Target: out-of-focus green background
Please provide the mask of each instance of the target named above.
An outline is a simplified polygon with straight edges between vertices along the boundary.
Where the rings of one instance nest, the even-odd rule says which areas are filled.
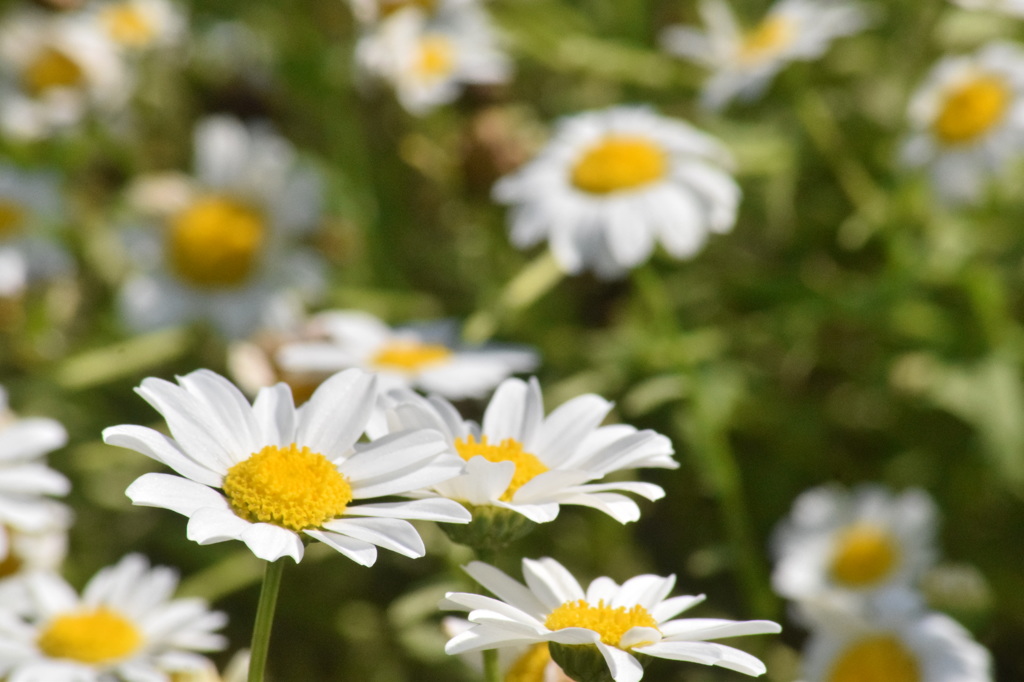
[[[708,593],[698,615],[779,619],[786,631],[737,644],[768,662],[768,680],[793,680],[804,634],[768,587],[770,532],[804,489],[832,481],[927,489],[941,509],[942,572],[929,582],[931,604],[957,617],[996,656],[998,680],[1024,680],[1024,577],[1017,552],[1024,541],[1024,238],[1023,169],[1014,168],[978,207],[946,208],[934,199],[922,177],[897,167],[907,100],[935,59],[997,39],[1024,40],[1024,23],[958,10],[945,1],[873,2],[870,29],[837,42],[822,60],[788,67],[761,100],[711,115],[695,107],[703,71],[658,51],[656,36],[669,23],[699,23],[694,3],[672,0],[495,0],[486,6],[506,36],[517,74],[508,86],[470,89],[458,102],[417,119],[402,110],[387,89],[359,84],[351,55],[359,29],[340,0],[187,2],[192,41],[221,21],[244,22],[263,42],[215,60],[194,47],[148,65],[134,105],[139,126],[128,138],[100,128],[75,138],[29,146],[5,142],[6,156],[65,168],[73,196],[71,245],[82,268],[76,281],[34,292],[4,312],[0,377],[20,413],[54,416],[68,427],[72,443],[49,460],[73,479],[76,517],[66,575],[77,585],[130,550],[181,569],[185,592],[207,596],[231,615],[232,648],[248,645],[261,565],[239,542],[200,547],[184,539],[184,519],[166,510],[132,508],[123,491],[136,476],[157,466],[138,454],[101,445],[99,431],[117,423],[158,424],[157,415],[131,390],[142,378],[188,372],[201,366],[225,372],[225,344],[212,334],[180,329],[131,338],[120,326],[112,305],[122,266],[109,258],[120,192],[138,172],[189,167],[192,123],[209,112],[269,120],[326,174],[328,215],[315,239],[330,263],[330,289],[318,307],[363,308],[390,321],[486,315],[498,339],[535,345],[548,408],[586,391],[615,400],[617,420],[666,433],[676,445],[681,469],[637,474],[666,488],[665,500],[642,504],[643,519],[625,528],[593,511],[568,508],[499,560],[518,576],[518,556],[554,556],[584,580],[604,574],[622,580],[640,572],[678,575],[677,593]],[[692,262],[674,262],[662,254],[620,281],[604,282],[587,275],[563,279],[529,305],[506,305],[501,292],[544,252],[517,253],[507,242],[503,211],[488,199],[492,181],[535,152],[557,117],[617,103],[646,103],[718,135],[734,154],[743,200],[733,233],[714,237]],[[470,585],[457,569],[470,555],[424,523],[429,556],[413,561],[386,552],[367,570],[318,545],[285,574],[268,669],[277,681],[358,679],[370,682],[471,679],[472,672],[443,654],[436,602],[445,589]],[[650,680],[738,680],[735,672],[657,661],[646,673]],[[752,23],[764,12],[766,2],[732,3]],[[463,414],[480,416],[482,404],[466,402]]]

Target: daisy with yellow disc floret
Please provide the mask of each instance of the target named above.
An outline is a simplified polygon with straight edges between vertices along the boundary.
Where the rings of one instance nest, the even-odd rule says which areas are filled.
[[[801,682],[992,682],[991,656],[985,648],[973,640],[969,632],[947,615],[914,607],[887,609],[867,617],[841,612],[820,612],[809,623],[811,635],[804,649]]]
[[[465,570],[498,599],[470,593],[448,593],[441,608],[467,610],[473,627],[451,639],[444,650],[451,654],[546,642],[554,659],[572,679],[635,682],[643,677],[643,667],[637,655],[719,666],[750,675],[761,675],[766,668],[756,657],[731,647],[706,641],[717,638],[780,632],[779,624],[769,621],[734,621],[708,618],[676,619],[677,615],[704,600],[704,595],[669,597],[675,583],[675,576],[639,575],[620,585],[607,576],[595,579],[585,590],[566,568],[553,559],[523,560],[525,586],[489,564],[473,561]]]
[[[621,106],[576,115],[562,120],[550,142],[536,158],[511,175],[499,179],[492,194],[498,202],[510,205],[510,238],[517,248],[527,248],[547,239],[556,262],[571,275],[588,269],[605,278],[618,277],[647,260],[658,242],[672,258],[688,259],[700,250],[709,234],[729,232],[735,221],[740,191],[727,169],[732,161],[721,142],[684,122],[660,116],[646,107]]]
[[[260,390],[252,406],[232,383],[211,371],[199,370],[178,378],[178,385],[156,378],[145,379],[136,391],[165,417],[171,438],[146,427],[129,425],[110,427],[103,432],[106,443],[134,449],[173,468],[179,475],[147,473],[130,485],[126,493],[136,505],[163,507],[189,517],[187,537],[201,545],[241,539],[257,556],[271,562],[285,556],[301,561],[305,541],[321,541],[363,566],[375,563],[378,546],[412,557],[423,556],[425,546],[408,518],[464,524],[471,516],[461,505],[445,499],[372,502],[374,498],[400,495],[439,483],[461,471],[461,461],[448,453],[440,434],[424,430],[406,430],[367,444],[359,444],[376,397],[375,377],[355,369],[337,374],[322,384],[305,405],[295,409],[290,389],[284,383]]]
[[[911,489],[895,495],[881,486],[865,485],[849,491],[836,487],[822,487],[809,490],[798,497],[789,516],[777,527],[773,541],[776,564],[772,579],[774,588],[780,595],[812,607],[828,604],[854,612],[875,607],[915,589],[918,581],[934,561],[936,553],[934,545],[936,510],[933,502],[923,491]]]
[[[166,567],[150,567],[147,559],[134,553],[93,576],[80,595],[56,574],[36,573],[30,576],[33,610],[23,618],[0,608],[0,678],[13,682],[17,680],[41,682],[107,682],[114,679],[154,682],[170,682],[177,671],[201,670],[209,663],[198,651],[222,650],[226,640],[216,632],[227,623],[224,613],[210,611],[202,599],[172,599],[177,583],[177,573]]]
[[[973,201],[979,197],[991,176],[1000,172],[1013,160],[1018,159],[1024,149],[1024,49],[1013,43],[997,42],[988,44],[971,55],[945,57],[934,66],[910,101],[908,113],[912,130],[902,149],[903,162],[910,167],[926,167],[933,186],[939,197],[952,203]]]
[[[450,451],[466,462],[463,474],[435,485],[421,494],[458,500],[472,508],[474,520],[468,527],[448,528],[453,539],[471,546],[500,546],[531,530],[530,522],[541,523],[555,520],[562,504],[592,507],[624,523],[638,520],[641,508],[624,492],[657,501],[665,492],[656,484],[634,481],[601,482],[609,473],[643,467],[676,468],[669,438],[650,430],[639,430],[626,424],[601,425],[613,404],[592,393],[573,398],[546,415],[538,381],[511,378],[501,382],[485,411],[481,425],[463,419],[453,405],[437,395],[426,399],[409,391],[395,391],[385,395],[381,417],[375,421],[371,435],[412,428],[427,428],[442,433]]]
[[[305,340],[286,343],[276,354],[277,365],[287,372],[303,375],[322,375],[350,367],[357,367],[377,373],[382,390],[403,387],[413,387],[454,400],[484,397],[512,373],[531,371],[538,363],[537,353],[525,347],[494,344],[469,348],[460,342],[457,324],[445,320],[405,326],[393,329],[376,317],[362,311],[334,310],[313,315],[304,329]]]
[[[130,206],[141,217],[139,229],[124,232],[132,271],[121,288],[120,307],[128,326],[141,331],[202,320],[229,337],[240,337],[271,323],[300,300],[314,296],[322,286],[322,262],[313,249],[303,248],[302,237],[317,225],[321,207],[320,175],[300,160],[291,144],[266,126],[245,124],[228,116],[213,116],[198,122],[194,134],[194,176],[171,173],[139,177],[128,192]]]
[[[711,70],[712,74],[701,90],[701,105],[712,110],[721,109],[735,99],[750,100],[759,97],[779,72],[793,61],[808,61],[821,57],[836,38],[859,32],[866,25],[866,15],[859,4],[845,0],[781,0],[773,4],[760,23],[746,30],[741,28],[727,3],[722,0],[704,0],[699,7],[705,26],[704,31],[684,26],[670,26],[661,34],[661,43],[666,51],[702,64]]]

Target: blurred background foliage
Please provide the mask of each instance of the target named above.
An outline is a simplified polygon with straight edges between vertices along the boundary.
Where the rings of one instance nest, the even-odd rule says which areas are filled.
[[[67,574],[75,585],[131,549],[181,569],[186,592],[207,596],[230,614],[232,647],[247,646],[261,567],[237,542],[201,548],[185,540],[182,519],[166,511],[131,507],[122,491],[154,462],[99,442],[101,428],[120,423],[156,424],[156,414],[131,391],[145,375],[168,377],[203,366],[225,373],[225,344],[210,332],[183,328],[127,337],[112,306],[125,257],[116,246],[119,193],[141,171],[189,168],[191,125],[209,112],[272,121],[327,177],[328,214],[314,240],[331,263],[329,291],[318,307],[361,308],[393,322],[447,316],[470,319],[467,335],[533,344],[542,353],[541,379],[548,408],[585,391],[616,400],[616,418],[672,437],[682,469],[642,473],[668,492],[631,527],[573,507],[513,548],[518,556],[554,555],[582,577],[677,573],[680,592],[710,595],[700,615],[783,620],[783,635],[742,644],[767,661],[770,680],[792,680],[803,637],[768,588],[770,531],[801,491],[829,481],[923,487],[939,502],[944,561],[929,582],[932,604],[955,615],[995,654],[998,680],[1024,680],[1024,573],[1014,549],[1024,543],[1024,246],[1020,167],[997,183],[981,205],[953,210],[937,203],[920,177],[900,171],[896,163],[908,96],[937,57],[997,38],[1024,39],[1024,24],[959,11],[944,1],[872,2],[872,28],[837,43],[823,60],[788,68],[760,101],[713,116],[694,106],[702,72],[657,50],[656,35],[668,23],[698,23],[694,4],[677,0],[497,0],[489,4],[516,62],[516,78],[507,86],[470,89],[456,104],[416,119],[403,111],[388,91],[356,76],[351,55],[358,31],[347,6],[336,0],[286,2],[188,2],[192,42],[177,61],[148,64],[136,98],[137,127],[119,132],[97,126],[86,135],[31,145],[3,142],[0,154],[19,160],[62,167],[73,198],[71,245],[82,268],[75,282],[58,282],[0,310],[0,376],[19,412],[57,417],[71,432],[71,446],[49,458],[76,483],[69,502],[77,510]],[[686,264],[659,256],[621,281],[559,277],[542,249],[520,254],[507,244],[503,211],[488,199],[492,181],[532,155],[556,117],[621,102],[647,103],[714,133],[732,150],[744,195],[737,225]],[[270,673],[276,680],[470,680],[471,672],[444,655],[435,602],[445,590],[468,582],[457,569],[470,555],[424,524],[429,555],[415,562],[385,552],[373,569],[362,568],[319,546],[286,573],[271,652]],[[732,680],[733,672],[653,663],[651,680]],[[756,21],[766,2],[734,1],[740,16]],[[231,49],[213,50],[215,32],[240,32]],[[517,555],[499,561],[518,576]],[[466,403],[463,413],[479,415],[482,405]]]

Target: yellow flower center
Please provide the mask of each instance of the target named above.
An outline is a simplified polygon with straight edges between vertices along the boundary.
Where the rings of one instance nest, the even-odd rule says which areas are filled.
[[[426,344],[410,339],[402,339],[388,343],[375,354],[371,361],[372,365],[381,369],[411,372],[419,370],[427,366],[442,363],[450,358],[452,352],[446,347],[439,344]]]
[[[797,35],[792,21],[780,16],[769,16],[754,28],[744,34],[739,49],[738,59],[742,64],[751,65],[772,57],[790,44]]]
[[[352,498],[352,490],[348,481],[325,456],[293,443],[287,447],[267,446],[247,459],[231,467],[224,478],[223,490],[234,512],[242,518],[254,523],[259,522],[269,523],[296,531],[320,527],[326,522],[342,515]]]
[[[182,279],[195,286],[209,288],[227,288],[240,285],[248,279],[257,264],[265,239],[266,226],[261,215],[254,209],[238,201],[225,197],[211,196],[200,199],[171,220],[168,233],[168,256],[171,269]]]
[[[982,75],[947,92],[938,115],[933,123],[933,133],[943,144],[952,145],[968,143],[987,132],[1003,119],[1007,111],[1011,95],[1007,84],[1001,77],[992,75]]]
[[[571,627],[580,627],[598,632],[603,643],[621,648],[619,644],[624,634],[633,627],[645,627],[657,629],[657,622],[643,606],[636,605],[628,609],[623,606],[613,608],[606,605],[601,599],[595,607],[584,600],[564,603],[549,614],[544,625],[551,630],[558,630]],[[637,643],[629,647],[642,645],[645,643]]]
[[[39,96],[51,89],[58,88],[75,88],[83,84],[84,78],[84,72],[77,62],[63,52],[53,47],[47,47],[42,50],[28,63],[23,73],[23,83],[27,92],[33,96]]]
[[[24,207],[15,202],[5,199],[0,199],[0,239],[4,238],[8,238],[20,232],[23,226],[26,215]]]
[[[850,646],[840,655],[830,671],[827,682],[921,682],[922,678],[916,657],[895,637],[883,635],[864,638]]]
[[[103,607],[94,610],[63,614],[54,619],[40,635],[36,645],[49,658],[69,659],[89,664],[101,664],[129,656],[142,645],[143,636],[126,617]]]
[[[416,72],[421,76],[428,79],[443,78],[453,71],[455,64],[455,48],[450,39],[440,35],[429,35],[422,38],[420,42],[415,68]]]
[[[883,529],[867,524],[859,524],[851,527],[841,534],[832,558],[831,575],[835,581],[853,587],[866,587],[884,580],[892,571],[898,562],[899,552],[891,536]]]
[[[503,682],[545,682],[545,672],[547,667],[551,662],[550,650],[546,641],[532,646],[511,665],[504,678]]]
[[[515,464],[515,472],[508,487],[500,499],[507,502],[511,500],[518,489],[538,475],[548,471],[548,467],[541,462],[535,455],[524,451],[521,443],[514,439],[509,438],[496,445],[488,444],[488,438],[484,435],[478,442],[475,436],[471,435],[464,439],[460,438],[455,441],[456,451],[466,462],[476,456],[481,456],[492,462],[501,462],[510,461]]]
[[[664,178],[668,170],[667,155],[663,148],[649,139],[637,136],[610,135],[603,140],[586,150],[572,168],[571,177],[572,184],[580,190],[595,194],[606,194],[636,188]]]
[[[110,37],[119,44],[134,47],[146,46],[152,42],[156,34],[156,28],[146,15],[128,1],[105,7],[100,17]]]

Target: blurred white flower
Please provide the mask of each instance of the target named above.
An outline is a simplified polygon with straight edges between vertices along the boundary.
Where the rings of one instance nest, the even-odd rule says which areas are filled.
[[[576,650],[593,647],[596,660],[603,660],[614,682],[635,682],[643,677],[643,667],[634,654],[721,667],[754,676],[765,673],[765,665],[754,656],[728,646],[707,642],[711,639],[780,632],[779,624],[769,621],[735,621],[708,618],[676,619],[677,615],[704,600],[704,595],[668,597],[675,584],[675,576],[639,575],[620,585],[607,576],[593,580],[585,590],[561,564],[549,558],[522,561],[525,586],[489,564],[474,561],[466,567],[467,573],[499,599],[468,593],[447,593],[441,608],[467,610],[473,627],[451,639],[444,650],[450,654],[546,642],[552,647],[552,656],[575,679],[601,679],[595,676],[580,678],[569,667],[580,659],[576,653],[570,663],[560,660],[558,644]]]
[[[393,329],[374,316],[364,312],[336,310],[319,313],[311,318],[302,336],[308,340],[286,343],[276,354],[277,365],[286,372],[324,374],[350,367],[357,367],[377,373],[383,391],[399,387],[415,387],[453,400],[483,397],[511,374],[532,371],[538,363],[537,353],[524,347],[493,344],[479,347],[465,347],[458,341],[458,330],[454,322],[444,321]]]
[[[33,281],[48,278],[70,271],[71,267],[70,256],[53,235],[53,229],[65,216],[65,207],[57,174],[44,171],[30,171],[0,163],[0,297],[18,295]]]
[[[665,51],[700,63],[713,71],[701,93],[701,105],[712,110],[721,109],[734,99],[749,100],[759,97],[777,74],[791,62],[813,60],[822,56],[834,39],[859,32],[866,25],[866,16],[859,4],[848,0],[780,0],[773,5],[760,23],[749,30],[743,30],[738,24],[728,4],[722,0],[702,0],[699,9],[706,27],[705,31],[683,26],[668,27],[661,35],[661,43]]]
[[[954,4],[967,9],[978,10],[976,9],[994,11],[1016,16],[1024,17],[1024,0],[950,0]]]
[[[454,101],[466,85],[504,84],[511,76],[511,63],[499,48],[495,31],[483,10],[473,5],[468,5],[457,10],[432,17],[416,8],[404,8],[375,25],[361,37],[356,47],[356,61],[364,71],[385,81],[394,88],[397,98],[410,113],[421,115],[435,107]]]
[[[951,202],[966,202],[978,198],[990,176],[1003,170],[1009,161],[1019,158],[1024,147],[1024,49],[1013,43],[995,42],[987,45],[970,55],[945,57],[934,66],[910,101],[908,112],[911,131],[902,151],[903,162],[912,167],[925,166],[939,197]]]
[[[664,496],[663,488],[650,483],[630,481],[596,482],[612,472],[644,467],[677,468],[671,442],[664,435],[623,424],[601,426],[613,404],[592,393],[571,399],[545,416],[539,384],[532,377],[529,382],[507,378],[497,389],[484,413],[482,426],[462,419],[457,410],[441,397],[424,398],[409,391],[393,391],[383,399],[385,432],[421,427],[442,433],[450,450],[467,462],[464,474],[433,486],[433,493],[478,507],[489,507],[521,514],[535,523],[555,520],[562,504],[592,507],[624,523],[639,519],[640,507],[623,493],[632,493],[653,501]],[[376,424],[371,436],[379,435]]]
[[[147,50],[175,44],[185,35],[187,25],[183,8],[172,0],[104,0],[93,5],[92,10],[103,31],[115,43],[125,49],[133,51]]]
[[[0,674],[7,680],[30,680],[52,682],[106,682],[113,679],[171,682],[171,672],[203,668],[207,659],[192,652],[220,650],[225,645],[224,637],[214,632],[226,624],[226,615],[209,610],[201,599],[171,599],[178,582],[176,572],[166,567],[151,567],[144,557],[132,553],[115,565],[102,570],[91,579],[80,596],[61,577],[48,573],[35,573],[28,577],[33,603],[33,612],[23,619],[6,610],[0,610]]]
[[[371,25],[387,19],[393,15],[407,9],[415,9],[424,13],[431,17],[459,11],[469,5],[476,5],[479,0],[349,0],[349,4],[355,17],[364,25]]]
[[[776,529],[773,541],[776,564],[772,579],[775,591],[810,608],[829,606],[853,613],[885,607],[886,602],[914,601],[908,595],[935,559],[936,507],[924,491],[913,489],[895,495],[880,486],[865,485],[849,491],[833,487],[814,488],[800,495],[794,503],[791,513]]]
[[[974,641],[969,633],[955,621],[943,614],[912,608],[907,610],[888,609],[868,619],[859,618],[847,613],[820,613],[810,624],[811,636],[804,648],[802,682],[846,682],[883,680],[887,682],[992,682],[990,655],[986,649]]]
[[[248,126],[232,118],[219,116],[206,119],[196,126],[194,141],[194,176],[143,178],[129,193],[139,211],[152,213],[155,224],[125,233],[134,271],[123,285],[120,303],[125,320],[135,329],[147,330],[189,321],[206,321],[228,337],[240,337],[290,312],[299,298],[312,296],[322,285],[322,262],[313,250],[300,247],[301,236],[315,226],[321,211],[321,186],[318,174],[298,160],[291,144],[264,127]]]
[[[136,391],[165,417],[172,439],[143,426],[125,425],[106,428],[102,434],[106,443],[133,449],[174,469],[179,475],[148,473],[139,478],[125,491],[136,505],[166,508],[188,517],[187,538],[203,545],[235,539],[243,541],[258,557],[272,562],[286,555],[300,562],[306,540],[319,540],[356,562],[367,566],[375,563],[378,546],[415,558],[424,555],[424,543],[407,518],[465,524],[470,516],[462,506],[448,500],[416,500],[374,503],[373,498],[400,495],[439,483],[461,471],[459,459],[446,453],[440,434],[414,429],[358,446],[376,399],[376,383],[373,376],[352,368],[325,381],[302,407],[293,406],[291,390],[283,383],[261,390],[252,405],[230,381],[205,369],[178,378],[178,385],[155,378],[146,379]]]
[[[621,106],[572,116],[561,121],[553,137],[537,157],[516,172],[499,180],[492,193],[497,201],[512,206],[510,236],[514,245],[524,249],[547,239],[559,266],[573,275],[587,268],[606,278],[617,277],[649,259],[658,241],[673,258],[688,259],[699,251],[710,233],[725,233],[733,227],[741,190],[726,169],[730,164],[730,156],[720,141],[682,121],[663,117],[646,108]]]
[[[131,81],[115,45],[97,25],[82,13],[57,14],[26,10],[0,18],[0,130],[11,137],[30,140],[42,138],[75,125],[91,112],[115,112],[120,110],[131,94]]]

